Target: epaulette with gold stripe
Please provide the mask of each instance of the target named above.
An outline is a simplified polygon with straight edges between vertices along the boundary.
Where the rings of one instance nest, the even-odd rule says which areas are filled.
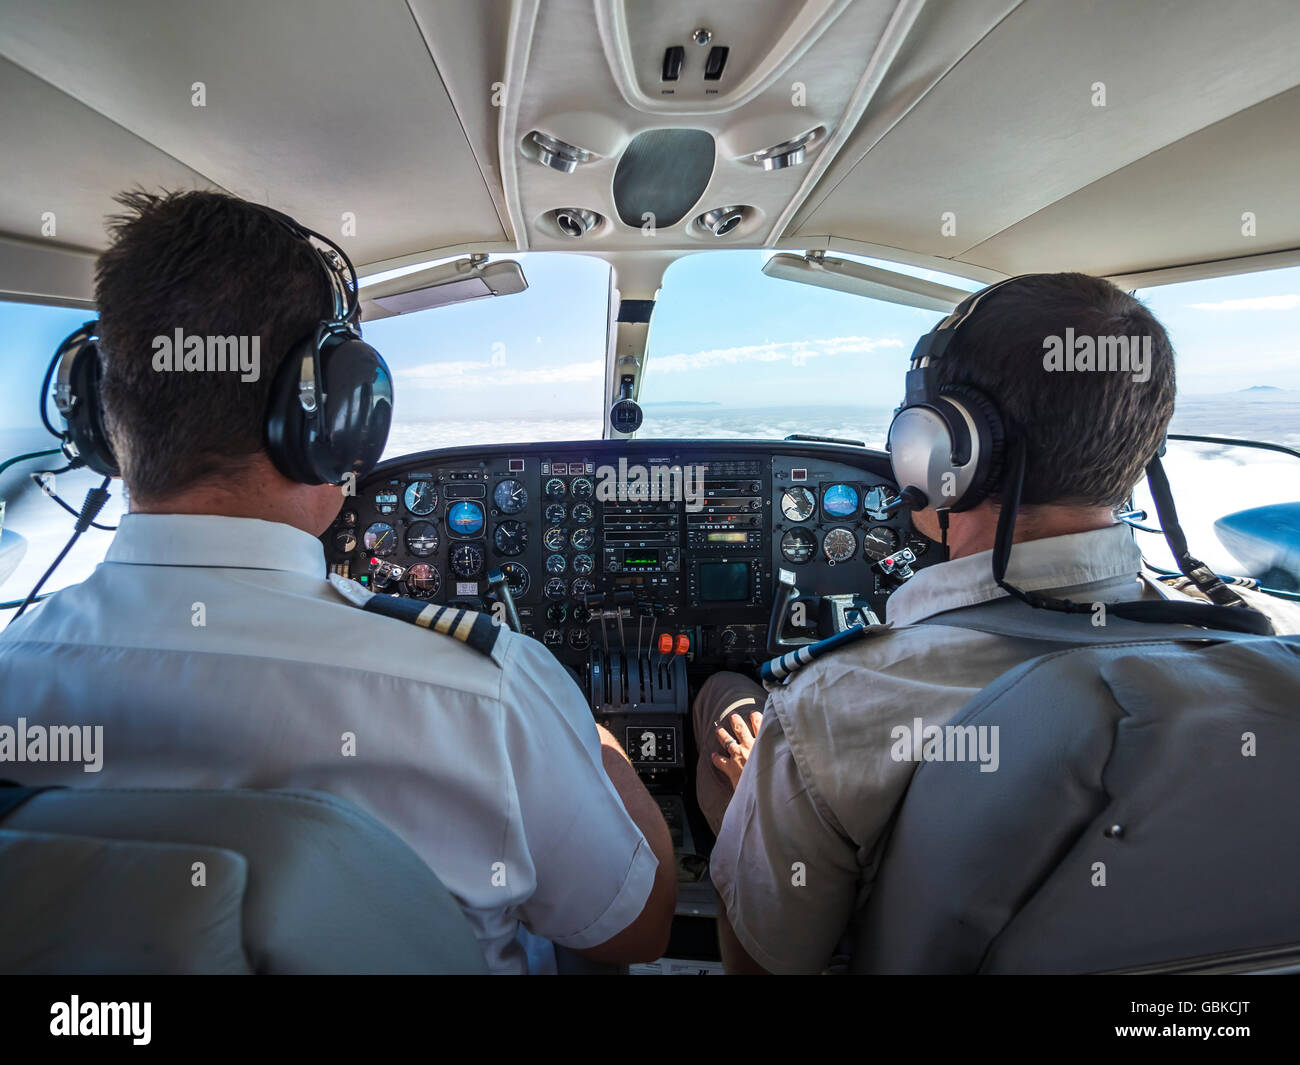
[[[328,578],[331,585],[346,600],[366,611],[408,622],[457,639],[502,665],[499,641],[502,626],[490,615],[456,607],[443,606],[409,598],[379,594],[349,579],[331,573]]]

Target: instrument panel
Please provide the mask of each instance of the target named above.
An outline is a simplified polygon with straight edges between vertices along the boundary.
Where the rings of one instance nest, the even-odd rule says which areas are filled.
[[[789,569],[804,596],[856,593],[886,618],[888,596],[920,567],[938,560],[940,548],[915,532],[901,507],[885,454],[856,447],[783,441],[692,441],[597,441],[460,448],[420,453],[385,462],[361,482],[323,538],[329,569],[379,591],[487,611],[501,598],[488,584],[488,573],[499,569],[525,629],[567,664],[589,669],[594,648],[637,660],[665,653],[715,665],[763,657],[776,572]]]

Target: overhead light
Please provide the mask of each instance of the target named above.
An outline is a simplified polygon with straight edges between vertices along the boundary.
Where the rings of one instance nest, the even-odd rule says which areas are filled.
[[[528,133],[524,141],[523,148],[524,154],[535,161],[563,173],[573,173],[579,165],[589,162],[596,157],[594,153],[537,130]]]
[[[762,273],[775,278],[837,290],[868,298],[935,311],[950,311],[970,294],[966,291],[908,275],[878,268],[850,260],[825,257],[823,252],[813,251],[804,256],[783,253],[774,255],[763,265]]]
[[[596,212],[583,208],[560,208],[550,212],[551,219],[564,236],[575,239],[581,238],[594,229],[603,221],[603,217]]]
[[[364,289],[363,304],[373,304],[389,315],[407,313],[489,297],[513,294],[524,291],[528,284],[518,261],[509,260],[487,263],[487,255],[477,254],[426,270],[405,275]],[[370,318],[387,315],[371,313]]]
[[[825,126],[818,126],[801,134],[794,138],[752,153],[749,160],[768,171],[782,169],[800,164],[805,161],[808,149],[822,140],[826,133]]]
[[[732,232],[744,219],[749,208],[743,206],[728,206],[709,210],[695,219],[696,224],[714,236],[721,238]]]

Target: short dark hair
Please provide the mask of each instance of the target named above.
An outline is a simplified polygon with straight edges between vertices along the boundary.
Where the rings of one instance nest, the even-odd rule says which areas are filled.
[[[274,376],[293,346],[330,313],[333,296],[325,271],[314,251],[256,205],[222,193],[203,191],[152,193],[132,191],[116,197],[125,212],[108,219],[111,246],[98,259],[96,281],[106,426],[127,487],[140,498],[162,498],[239,467],[264,448],[264,419]],[[254,380],[229,370],[197,369],[192,372],[159,372],[154,365],[156,339],[175,336],[178,329],[188,336],[258,338],[260,366]]]
[[[977,388],[997,405],[1010,429],[1026,442],[1027,458],[1022,503],[1114,507],[1124,502],[1159,448],[1173,413],[1175,390],[1174,353],[1164,328],[1141,302],[1104,279],[1078,273],[1027,274],[989,296],[959,330],[939,364],[940,386],[962,385]],[[1067,338],[1069,329],[1074,337],[1149,339],[1150,358],[1145,381],[1118,368],[1052,372],[1044,359],[1055,338]]]

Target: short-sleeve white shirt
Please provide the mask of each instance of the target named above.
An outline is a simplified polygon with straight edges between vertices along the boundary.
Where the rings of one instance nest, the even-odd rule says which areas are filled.
[[[288,525],[233,517],[135,514],[125,517],[104,561],[86,581],[54,595],[0,632],[0,724],[103,725],[102,768],[90,773],[80,764],[0,764],[0,775],[26,783],[101,786],[312,788],[355,802],[396,832],[426,861],[458,900],[494,972],[527,972],[529,934],[579,950],[607,941],[637,918],[649,896],[658,862],[604,773],[594,719],[577,685],[541,643],[503,628],[491,656],[429,629],[359,609],[329,587],[322,548],[315,538]]]

